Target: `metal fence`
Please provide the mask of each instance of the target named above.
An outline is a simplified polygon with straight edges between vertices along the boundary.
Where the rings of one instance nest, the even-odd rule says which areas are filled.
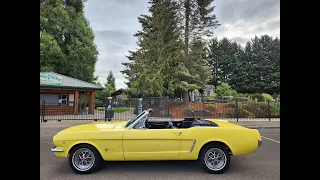
[[[185,103],[178,100],[168,100],[167,98],[149,97],[148,98],[138,99],[117,99],[115,98],[110,101],[106,100],[102,102],[73,102],[65,104],[54,102],[41,101],[40,106],[40,122],[55,121],[86,120],[95,121],[122,120],[128,120],[133,118],[141,111],[149,108],[153,108],[153,112],[151,113],[150,118],[155,119],[182,119],[186,117],[196,117],[210,119],[231,119],[235,120],[248,119],[263,119],[270,120],[274,118],[280,118],[280,102],[272,101],[258,102],[254,100],[245,100],[241,99],[227,100],[201,101]]]

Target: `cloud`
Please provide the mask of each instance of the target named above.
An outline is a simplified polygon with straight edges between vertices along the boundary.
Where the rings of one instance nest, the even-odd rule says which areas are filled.
[[[221,26],[216,29],[214,33],[219,39],[223,37],[227,37],[236,41],[245,46],[245,43],[256,35],[258,36],[266,34],[276,37],[274,36],[280,37],[280,0],[217,0],[213,3],[216,7],[214,11],[218,19]]]
[[[125,67],[120,63],[128,61],[125,55],[128,55],[128,50],[135,50],[137,40],[133,35],[142,28],[137,19],[139,15],[148,13],[148,0],[90,0],[85,3],[85,14],[93,29],[95,36],[95,42],[98,48],[99,53],[98,60],[96,64],[95,75],[99,75],[99,81],[105,84],[108,73],[111,69],[116,79],[116,88],[125,88],[125,79],[120,72]],[[235,41],[243,45],[256,35],[258,36],[266,34],[274,36],[280,37],[280,0],[214,0],[215,9],[214,12],[222,25],[213,31],[219,39],[226,37]]]

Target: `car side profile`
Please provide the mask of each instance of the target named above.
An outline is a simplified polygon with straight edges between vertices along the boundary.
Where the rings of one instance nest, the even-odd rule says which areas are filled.
[[[251,129],[222,120],[211,120],[196,118],[187,118],[177,121],[151,120],[149,116],[153,109],[148,109],[139,114],[134,118],[128,121],[119,121],[97,122],[69,127],[57,133],[53,138],[54,147],[50,150],[58,157],[63,158],[68,158],[69,164],[72,170],[77,173],[86,174],[93,172],[99,166],[102,161],[130,161],[165,160],[198,160],[203,168],[209,173],[224,173],[228,168],[231,160],[229,156],[235,156],[253,153],[262,143],[260,133],[255,129]]]

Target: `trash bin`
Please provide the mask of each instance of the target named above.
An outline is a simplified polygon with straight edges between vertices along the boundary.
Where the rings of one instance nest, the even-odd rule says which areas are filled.
[[[111,107],[110,105],[106,108],[105,113],[105,122],[106,120],[111,121],[111,120],[114,116],[114,111]]]

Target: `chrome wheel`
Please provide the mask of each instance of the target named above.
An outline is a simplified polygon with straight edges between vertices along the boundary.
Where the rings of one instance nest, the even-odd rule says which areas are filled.
[[[227,159],[225,154],[221,149],[217,148],[210,148],[206,153],[204,159],[206,165],[209,169],[214,171],[218,171],[224,168],[227,162]]]
[[[95,159],[94,153],[89,149],[85,148],[80,148],[73,154],[72,159],[72,163],[74,167],[75,168],[79,171],[86,171],[90,169],[94,165]]]

